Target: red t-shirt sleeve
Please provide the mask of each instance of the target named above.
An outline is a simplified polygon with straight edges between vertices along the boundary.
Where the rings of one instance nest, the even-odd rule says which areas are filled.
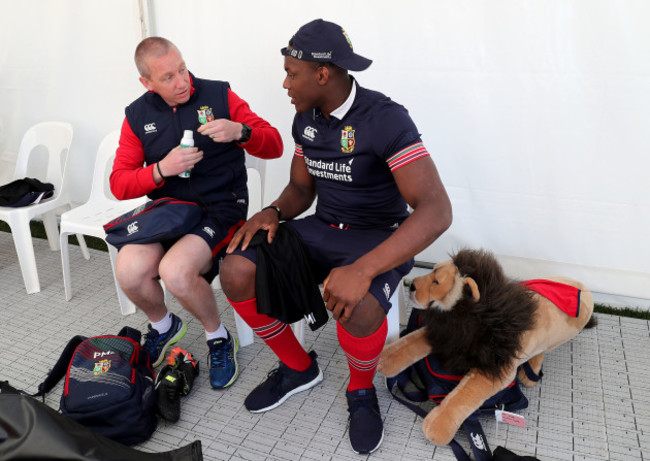
[[[110,185],[113,195],[120,200],[130,199],[140,197],[145,195],[164,184],[164,179],[160,185],[156,185],[153,178],[153,168],[155,168],[155,164],[144,166],[145,158],[142,143],[132,130],[126,118],[125,117],[121,130],[119,145],[117,149],[112,171],[110,177]]]
[[[228,92],[228,101],[231,120],[237,122],[245,124],[251,127],[252,131],[250,140],[241,146],[251,155],[264,159],[271,159],[278,158],[282,155],[283,149],[283,144],[282,139],[277,129],[272,126],[265,120],[260,117],[251,110],[247,102],[242,99],[229,89]]]

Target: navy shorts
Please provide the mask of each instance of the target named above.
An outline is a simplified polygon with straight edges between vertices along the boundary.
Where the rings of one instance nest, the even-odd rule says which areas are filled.
[[[316,280],[321,283],[333,268],[350,264],[373,249],[393,234],[391,230],[371,229],[356,229],[352,228],[342,229],[325,222],[313,215],[306,218],[287,221],[281,225],[290,225],[300,233],[308,257]],[[379,275],[373,279],[369,291],[379,302],[387,313],[391,307],[390,298],[398,286],[402,278],[410,272],[415,260],[411,259],[393,269]],[[256,249],[248,247],[246,251],[236,250],[233,254],[239,254],[256,263]]]
[[[210,284],[218,274],[221,260],[226,256],[225,251],[233,236],[237,229],[243,225],[245,221],[247,206],[247,202],[244,204],[235,204],[234,206],[220,207],[219,209],[211,208],[209,213],[205,213],[201,221],[185,235],[196,235],[203,239],[211,250],[213,259],[213,264],[209,271],[202,275]],[[180,239],[175,239],[162,242],[163,248],[167,251]]]

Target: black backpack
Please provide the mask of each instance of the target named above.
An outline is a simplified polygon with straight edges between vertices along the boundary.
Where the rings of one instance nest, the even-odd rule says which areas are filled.
[[[393,378],[386,378],[386,384],[393,397],[423,418],[427,417],[428,411],[417,404],[431,400],[439,404],[456,386],[464,376],[453,371],[443,369],[434,355],[430,355],[413,364]],[[492,413],[497,409],[511,411],[522,409],[528,407],[528,401],[515,380],[506,388],[484,402],[483,406],[467,418],[462,425],[462,430],[466,433],[476,461],[492,460],[492,453],[487,442],[487,439],[479,421],[479,416],[483,414]],[[402,331],[400,336],[404,336],[422,327],[421,320],[422,310],[412,309],[406,328]],[[449,444],[458,460],[470,460],[469,456],[455,439]],[[401,391],[402,397],[395,392],[395,385]]]
[[[45,396],[65,374],[65,383],[60,405],[62,413],[103,436],[127,445],[139,443],[148,439],[156,427],[154,381],[155,375],[151,367],[149,355],[140,345],[141,332],[129,327],[125,327],[116,335],[107,335],[90,337],[76,336],[71,339],[45,380],[39,387],[35,396]]]

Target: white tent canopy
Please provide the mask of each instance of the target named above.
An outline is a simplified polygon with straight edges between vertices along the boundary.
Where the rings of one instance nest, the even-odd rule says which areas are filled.
[[[533,0],[525,2],[498,0],[461,0],[403,1],[369,0],[317,2],[266,1],[79,0],[0,0],[0,184],[9,181],[22,133],[35,122],[58,119],[72,122],[75,132],[69,169],[74,196],[81,203],[88,195],[94,154],[103,135],[121,126],[124,107],[143,92],[131,56],[143,32],[167,37],[179,46],[191,71],[200,77],[227,80],[255,111],[281,130],[285,144],[285,156],[268,163],[264,202],[269,203],[286,184],[293,146],[289,130],[294,111],[282,87],[283,61],[279,51],[301,24],[318,17],[338,22],[346,29],[357,51],[375,61],[367,71],[355,74],[362,85],[385,93],[408,108],[448,188],[454,209],[454,223],[448,232],[416,259],[433,262],[446,259],[448,253],[465,246],[486,248],[496,252],[511,277],[524,278],[561,274],[581,279],[596,292],[623,297],[607,299],[649,308],[650,297],[650,186],[646,178],[650,159],[650,3],[643,0]]]

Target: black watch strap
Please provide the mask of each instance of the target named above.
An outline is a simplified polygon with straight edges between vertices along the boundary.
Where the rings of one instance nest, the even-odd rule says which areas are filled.
[[[280,222],[281,218],[281,211],[279,207],[275,205],[271,205],[264,207],[261,211],[267,210],[268,209],[272,209],[276,211],[278,216],[278,219]]]
[[[240,138],[236,141],[239,144],[243,144],[249,141],[251,137],[252,133],[252,131],[251,127],[247,125],[242,123],[242,134]]]

